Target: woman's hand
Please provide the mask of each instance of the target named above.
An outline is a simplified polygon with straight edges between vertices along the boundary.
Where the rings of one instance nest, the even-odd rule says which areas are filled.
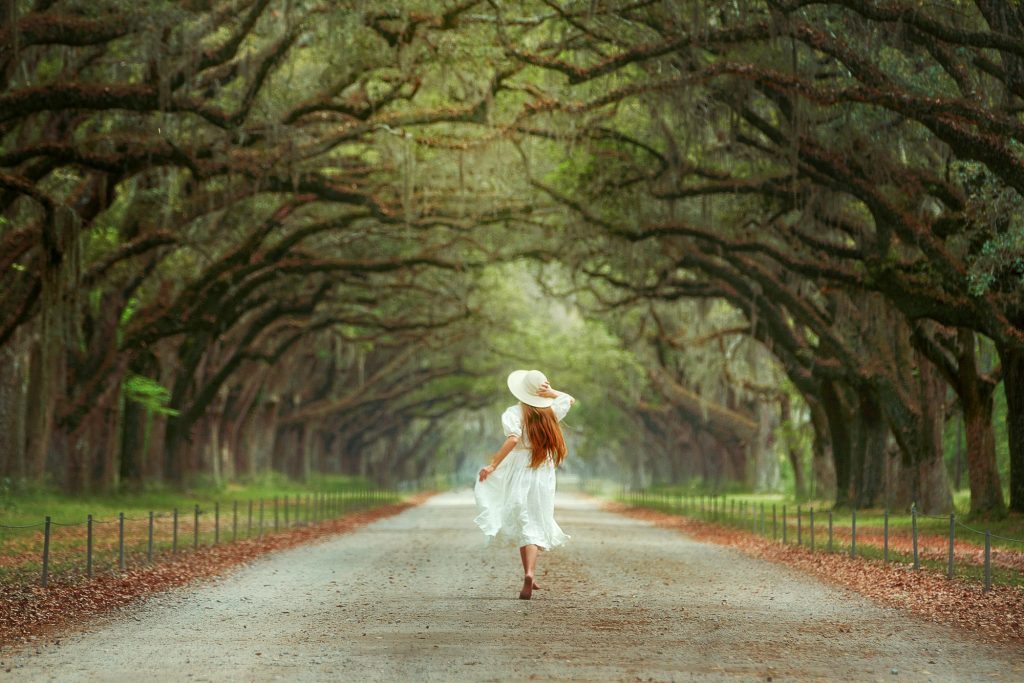
[[[538,396],[549,398],[558,398],[559,393],[553,390],[550,385],[549,382],[545,381],[539,386],[537,393]]]
[[[495,468],[491,465],[487,465],[482,468],[479,472],[479,481],[483,482],[488,476],[494,472]]]

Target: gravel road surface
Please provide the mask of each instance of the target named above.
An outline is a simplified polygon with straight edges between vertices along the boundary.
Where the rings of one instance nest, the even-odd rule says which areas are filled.
[[[779,566],[747,558],[734,550],[692,541],[679,533],[603,511],[590,499],[559,493],[555,516],[573,539],[566,547],[541,555],[538,576],[542,586],[531,601],[517,600],[521,570],[515,548],[485,548],[474,524],[471,492],[438,495],[421,506],[326,541],[273,554],[214,582],[157,595],[75,634],[39,640],[39,647],[1,654],[0,679],[28,681],[499,681],[556,680],[589,681],[1023,681],[1024,647],[987,645],[951,628],[930,624]]]

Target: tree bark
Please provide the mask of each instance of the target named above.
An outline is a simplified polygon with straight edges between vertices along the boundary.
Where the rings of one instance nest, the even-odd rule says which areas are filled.
[[[859,407],[856,418],[856,433],[851,470],[851,504],[857,509],[877,507],[883,490],[883,479],[886,443],[888,428],[883,418],[878,400],[867,390],[860,390]]]
[[[1000,348],[999,352],[1003,370],[1003,386],[1007,403],[1007,422],[1010,460],[1010,510],[1017,512],[1024,512],[1024,351],[1008,348]]]
[[[823,383],[822,406],[827,422],[835,472],[835,505],[840,506],[852,504],[851,492],[852,480],[852,439],[850,431],[850,412],[846,408],[838,387],[832,382]]]
[[[970,514],[993,514],[999,517],[1006,512],[996,458],[995,439],[992,422],[995,384],[979,377],[975,351],[975,333],[961,328],[958,332],[958,374],[959,394],[966,433],[968,475],[970,488]],[[958,438],[957,449],[958,460],[960,446]]]

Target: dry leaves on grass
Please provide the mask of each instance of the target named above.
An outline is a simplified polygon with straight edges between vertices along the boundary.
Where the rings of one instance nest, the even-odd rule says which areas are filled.
[[[81,623],[89,618],[128,604],[139,597],[185,584],[198,579],[211,577],[252,560],[263,554],[349,531],[378,519],[396,514],[420,502],[423,496],[418,496],[408,502],[383,506],[374,509],[350,513],[341,518],[251,539],[247,539],[170,556],[152,565],[133,568],[121,574],[101,576],[87,582],[51,585],[48,589],[37,586],[0,586],[0,646],[22,644],[58,629]]]
[[[959,580],[950,581],[943,576],[927,570],[914,570],[908,566],[883,563],[836,553],[813,553],[805,547],[786,545],[756,536],[748,532],[651,510],[610,503],[606,509],[635,518],[650,521],[660,526],[679,530],[696,539],[735,548],[750,556],[794,567],[888,605],[909,610],[934,622],[956,626],[976,633],[989,642],[1024,642],[1024,591],[1018,587],[995,586],[986,594],[978,584]]]

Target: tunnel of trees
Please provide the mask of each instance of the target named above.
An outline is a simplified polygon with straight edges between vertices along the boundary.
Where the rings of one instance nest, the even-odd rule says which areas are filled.
[[[403,2],[300,0],[11,0],[0,21],[0,473],[9,487],[48,485],[75,492],[231,480],[273,470],[299,478],[318,472],[357,473],[387,484],[476,468],[494,447],[505,373],[516,367],[539,367],[581,400],[567,427],[578,471],[630,484],[700,481],[711,490],[733,485],[834,498],[839,506],[951,508],[951,453],[962,448],[972,513],[1024,512],[1024,7],[998,0],[428,0]]]

